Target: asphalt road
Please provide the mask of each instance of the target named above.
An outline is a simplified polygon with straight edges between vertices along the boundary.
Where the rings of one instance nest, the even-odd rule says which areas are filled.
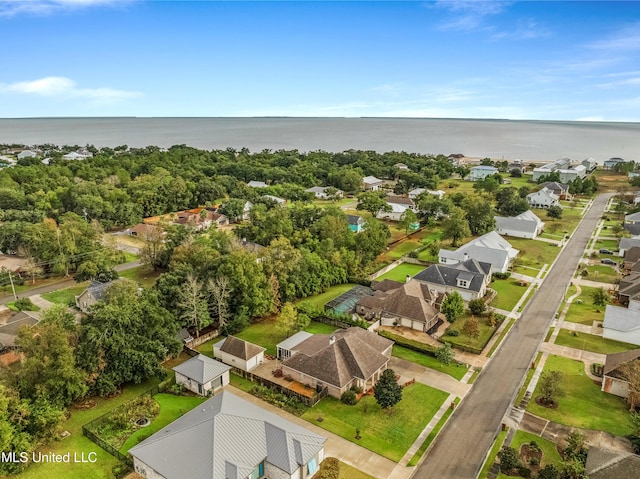
[[[42,286],[29,289],[16,294],[18,298],[23,298],[38,294],[42,294],[70,287],[76,286],[77,284],[73,278],[68,279],[62,279],[59,281]],[[136,261],[118,265],[113,268],[117,271],[123,271],[137,267],[141,265],[140,261]],[[0,298],[0,305],[4,305],[14,300],[13,293],[10,291]]]
[[[598,196],[539,288],[525,308],[520,319],[516,322],[496,354],[479,376],[472,389],[451,417],[426,457],[412,477],[416,479],[475,479],[498,432],[505,414],[510,406],[539,347],[542,342],[559,306],[578,263],[611,195],[606,194]]]

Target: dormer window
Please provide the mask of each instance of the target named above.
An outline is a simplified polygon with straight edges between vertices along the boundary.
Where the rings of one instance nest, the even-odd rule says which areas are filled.
[[[464,280],[458,279],[457,284],[458,287],[466,288],[470,287],[468,285],[468,281]]]

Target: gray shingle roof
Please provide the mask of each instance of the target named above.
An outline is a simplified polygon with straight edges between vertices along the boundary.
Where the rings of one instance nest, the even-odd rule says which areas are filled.
[[[626,332],[638,329],[640,328],[640,315],[637,311],[629,310],[629,309],[617,306],[606,305],[605,315],[603,323],[603,328]]]
[[[349,224],[354,225],[362,224],[364,223],[364,219],[360,216],[356,215],[347,215],[347,217]]]
[[[585,470],[589,478],[593,479],[634,478],[640,477],[640,457],[629,452],[607,451],[590,445],[588,453]]]
[[[244,360],[250,359],[265,351],[265,348],[232,336],[228,336],[225,340],[215,344],[220,346],[220,351],[224,352]]]
[[[206,384],[231,369],[231,367],[207,356],[200,354],[173,368],[174,371],[198,382],[202,384]]]
[[[317,334],[297,345],[294,349],[296,353],[281,364],[310,376],[320,381],[342,388],[355,378],[367,379],[389,361],[388,357],[383,354],[394,342],[358,327],[352,327],[347,329],[336,331],[333,335]],[[332,343],[330,339],[332,335],[336,339]]]
[[[640,246],[640,238],[622,238],[620,241],[619,245],[619,249],[623,251],[625,251],[635,246]]]
[[[490,271],[491,265],[473,260],[468,260],[464,262],[453,266],[437,264],[431,266],[415,275],[414,279],[421,282],[457,287],[457,280],[462,274],[462,278],[470,282],[468,289],[472,291],[478,292],[482,289],[482,285],[489,270]]]
[[[167,479],[217,479],[245,479],[256,466],[264,460],[290,474],[313,458],[323,447],[326,439],[228,392],[224,391],[194,409],[130,450],[130,454],[149,466]]]

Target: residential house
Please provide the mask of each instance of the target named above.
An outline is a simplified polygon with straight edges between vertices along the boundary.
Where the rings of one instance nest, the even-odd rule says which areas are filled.
[[[640,177],[640,171],[629,171],[627,175],[628,176],[628,180],[631,181],[633,178]],[[634,198],[634,205],[637,204],[636,198]]]
[[[286,202],[286,200],[282,198],[271,195],[263,195],[262,197],[270,200],[273,202],[274,202],[279,206],[285,206]]]
[[[34,158],[38,156],[38,153],[35,152],[31,150],[22,150],[17,156],[18,159],[30,158]]]
[[[635,478],[640,477],[640,456],[634,454],[630,452],[613,451],[609,451],[592,446],[589,446],[585,469],[586,477],[592,479]]]
[[[394,196],[388,196],[386,199],[387,204],[391,209],[391,211],[381,211],[375,216],[379,219],[382,219],[394,221],[399,221],[407,209],[415,212],[416,208],[415,204],[412,199],[404,197]]]
[[[316,186],[315,187],[309,188],[305,190],[306,192],[313,193],[316,199],[324,199],[322,200],[330,199],[330,197],[334,197],[339,198],[343,197],[344,193],[342,190],[339,190],[332,187],[324,186],[326,187]],[[336,190],[336,194],[330,195],[326,191],[330,189],[334,189]]]
[[[580,163],[586,168],[587,173],[590,173],[597,168],[597,164],[596,160],[590,157],[591,158],[587,158]]]
[[[214,357],[226,364],[239,369],[249,372],[264,362],[264,354],[265,348],[232,336],[229,336],[214,344],[213,349]]]
[[[356,215],[347,215],[350,230],[356,233],[363,231],[365,223],[365,219],[360,216]]]
[[[176,338],[184,344],[186,344],[190,343],[194,339],[186,328],[181,328],[179,332],[176,334]]]
[[[573,196],[569,192],[569,185],[567,184],[556,182],[547,181],[539,184],[539,188],[546,188],[552,191],[552,193],[558,196],[560,200],[571,200]]]
[[[438,325],[440,317],[439,307],[445,295],[441,294],[434,290],[430,290],[428,285],[419,281],[411,280],[404,283],[388,280],[371,283],[375,292],[373,296],[366,296],[360,299],[356,306],[356,312],[362,315],[367,319],[379,319],[381,325],[393,326],[398,325],[423,332],[427,332]]]
[[[291,376],[294,380],[318,389],[327,388],[329,394],[337,398],[352,387],[358,387],[366,391],[374,386],[387,366],[390,359],[393,342],[374,333],[358,327],[352,327],[347,329],[339,330],[330,335],[316,334],[300,342],[288,350],[290,357],[282,362],[282,371],[285,376]]]
[[[314,334],[304,331],[300,331],[281,342],[277,344],[276,348],[277,350],[277,359],[283,361],[287,359],[293,355],[295,346],[312,337]]]
[[[629,305],[630,301],[634,299],[640,300],[640,273],[636,272],[632,272],[628,275],[620,279],[618,286],[617,296],[620,303],[625,306]],[[632,269],[636,264],[635,262],[630,269]]]
[[[566,183],[573,181],[578,178],[584,179],[587,175],[587,170],[584,165],[580,164],[581,165],[575,165],[568,169],[561,169],[557,170],[559,174],[561,182]]]
[[[619,244],[619,248],[618,255],[622,257],[626,255],[626,251],[635,246],[640,246],[640,238],[635,237],[633,238],[621,238]]]
[[[243,210],[241,218],[244,222],[250,219],[250,212],[253,206],[253,203],[249,201],[246,201],[243,207]]]
[[[79,295],[75,296],[76,307],[86,314],[91,307],[99,301],[102,300],[108,288],[114,283],[113,281],[105,282],[92,281],[88,287]]]
[[[394,167],[395,168],[402,171],[410,171],[410,169],[406,164],[402,163],[397,163],[393,165]]]
[[[144,240],[147,240],[153,237],[156,233],[157,226],[150,224],[141,223],[136,225],[124,231],[131,236],[139,237]]]
[[[559,206],[559,197],[555,194],[549,189],[544,186],[542,189],[536,192],[528,194],[526,197],[527,201],[532,208],[542,208],[547,209],[553,206]]]
[[[331,313],[349,315],[355,312],[357,303],[364,297],[372,296],[376,291],[370,287],[362,285],[355,285],[350,289],[328,302],[324,306],[324,310]]]
[[[264,182],[262,181],[252,181],[254,180],[247,182],[247,186],[255,188],[265,188],[269,186]]]
[[[530,210],[529,210],[514,217],[503,217],[495,216],[496,226],[495,230],[498,234],[522,238],[534,239],[543,231],[544,223]]]
[[[558,160],[546,164],[541,167],[534,168],[533,172],[532,181],[537,182],[540,178],[545,177],[559,170],[568,170],[571,166],[571,159],[565,157]]]
[[[621,370],[621,367],[625,364],[633,361],[640,360],[640,349],[637,349],[613,354],[608,354],[605,361],[603,373],[603,380],[601,388],[602,391],[624,398],[628,397],[629,389],[629,384],[627,378]]]
[[[481,165],[471,168],[470,173],[467,179],[471,181],[475,181],[480,180],[493,175],[499,172],[499,170],[492,166]]]
[[[362,179],[363,185],[363,191],[378,191],[383,184],[384,184],[384,180],[379,179],[373,176],[367,176]]]
[[[426,192],[427,193],[436,196],[440,199],[444,198],[445,192],[446,191],[440,190],[428,190],[424,188],[416,188],[408,193],[408,197],[413,200],[414,200],[421,194]]]
[[[640,236],[640,222],[635,222],[637,223],[623,223],[623,229],[633,236],[635,237]]]
[[[458,264],[451,266],[439,264],[435,264],[420,272],[413,277],[413,280],[421,282],[428,286],[429,291],[434,291],[442,295],[457,291],[466,302],[484,297],[492,275],[492,268],[491,264],[472,259],[468,259]]]
[[[519,172],[521,173],[519,174],[524,174],[526,170],[526,166],[525,165],[521,160],[517,159],[516,158],[513,162],[509,163],[508,167],[508,171],[511,172],[515,170]]]
[[[223,391],[179,418],[147,439],[130,449],[135,472],[146,479],[256,479],[261,478],[284,479],[309,479],[315,474],[324,458],[324,445],[327,439],[307,429],[227,391]]]
[[[625,223],[633,224],[640,223],[640,211],[635,213],[625,215]]]
[[[15,346],[15,342],[19,330],[23,327],[36,325],[39,321],[39,312],[22,311],[14,314],[0,324],[0,348],[8,346]]]
[[[200,354],[172,368],[175,373],[176,383],[182,385],[187,389],[197,394],[204,396],[214,393],[217,390],[229,384],[230,379],[229,374],[231,367],[207,356]]]
[[[493,271],[506,272],[519,251],[513,248],[509,242],[503,238],[494,230],[484,235],[473,240],[454,251],[445,249],[439,250],[439,263],[449,265],[453,265],[464,262],[468,259],[472,259],[482,262],[491,264]]]
[[[71,152],[62,156],[62,159],[67,160],[83,160],[85,159],[93,156],[93,154],[89,152],[85,152],[81,153],[77,152]]]
[[[640,246],[635,246],[627,250],[624,257],[623,266],[624,271],[631,271],[634,265],[640,261]]]
[[[627,162],[623,158],[615,157],[604,160],[603,167],[608,170],[614,169],[617,165]]]
[[[607,339],[611,339],[637,345],[640,345],[640,298],[636,297],[635,299],[631,299],[628,304],[628,308],[610,305],[606,305],[605,315],[603,323],[603,337]]]

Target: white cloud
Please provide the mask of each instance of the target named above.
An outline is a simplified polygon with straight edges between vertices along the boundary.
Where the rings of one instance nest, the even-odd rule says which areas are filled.
[[[634,78],[629,78],[622,80],[614,81],[606,83],[600,84],[597,86],[604,89],[609,89],[616,88],[622,86],[640,86],[640,77],[636,77]]]
[[[614,34],[602,40],[589,44],[588,46],[594,49],[601,50],[609,50],[617,52],[640,50],[640,22],[636,22],[620,29]]]
[[[111,103],[141,96],[141,92],[120,90],[106,87],[96,88],[79,88],[74,80],[64,77],[47,77],[36,80],[18,82],[12,83],[0,83],[0,94],[15,94],[36,95],[47,97],[62,99],[87,99],[99,103]]]
[[[512,2],[485,0],[440,0],[435,2],[434,7],[447,10],[452,16],[439,26],[439,30],[450,31],[473,31],[482,28],[486,28],[484,18],[502,13]]]
[[[516,40],[528,40],[548,37],[552,34],[546,27],[540,24],[536,20],[530,19],[522,19],[518,21],[515,29],[511,31],[501,31],[494,34],[493,38],[497,40],[507,39]]]
[[[594,122],[601,122],[606,120],[603,117],[598,115],[593,115],[595,116],[589,116],[578,118],[577,117],[575,121]]]
[[[47,15],[62,11],[70,11],[94,6],[109,5],[113,6],[117,5],[120,6],[131,1],[129,0],[29,0],[0,0],[0,17],[9,17],[20,14],[24,14]]]

